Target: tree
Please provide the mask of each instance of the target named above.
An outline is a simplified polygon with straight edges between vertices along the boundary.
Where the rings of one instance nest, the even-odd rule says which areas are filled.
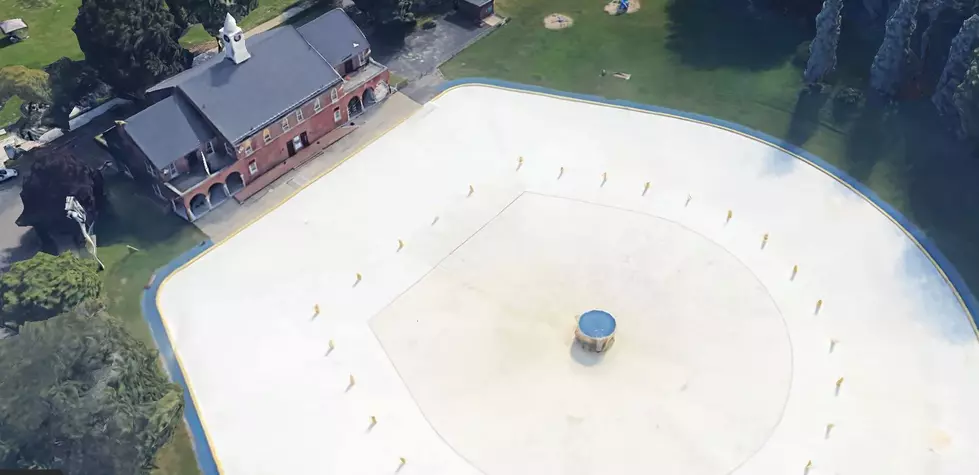
[[[961,82],[957,87],[952,97],[952,101],[959,119],[959,136],[970,139],[974,143],[979,140],[979,50],[975,50],[970,55],[968,67]]]
[[[921,36],[919,50],[919,58],[924,59],[935,27],[938,22],[940,14],[947,9],[952,7],[953,0],[924,0],[921,10],[928,14],[928,24]]]
[[[52,100],[52,95],[49,83],[49,75],[45,71],[32,69],[17,65],[0,68],[0,104],[13,96],[18,96],[22,101],[29,102],[50,104]]]
[[[8,271],[0,276],[0,323],[9,327],[19,326],[28,321],[40,321],[68,311],[83,301],[99,297],[102,291],[102,282],[94,262],[82,259],[69,252],[56,256],[40,252],[28,260],[14,263]]]
[[[816,17],[816,35],[810,46],[810,55],[804,74],[806,84],[813,84],[820,81],[835,68],[837,60],[836,54],[839,41],[842,20],[841,15],[843,7],[843,0],[825,0],[821,11]]]
[[[412,0],[353,0],[357,8],[367,13],[382,26],[393,26],[414,21],[414,16],[411,12],[412,8]]]
[[[979,39],[979,15],[973,15],[964,21],[959,31],[952,41],[945,66],[935,89],[931,100],[941,115],[952,117],[958,114],[953,99],[958,87],[962,83],[973,57],[973,51]]]
[[[885,27],[885,37],[874,59],[871,69],[870,78],[872,87],[881,94],[887,97],[892,97],[897,94],[910,50],[910,38],[916,27],[916,16],[920,0],[901,0],[893,15],[887,21]]]
[[[244,17],[258,6],[258,0],[227,0],[223,1],[203,0],[184,0],[188,2],[187,7],[193,18],[203,26],[205,30],[213,37],[217,39],[219,46],[222,44],[219,39],[219,30],[223,27],[226,17],[229,13],[234,17],[240,19]]]
[[[59,468],[68,475],[83,474],[128,475],[148,473],[155,454],[171,437],[181,418],[184,404],[181,389],[167,381],[158,364],[157,353],[128,334],[119,320],[109,315],[95,302],[89,301],[66,313],[44,321],[25,323],[18,334],[0,341],[0,419],[0,466],[15,468]]]
[[[97,106],[98,100],[112,95],[109,87],[99,79],[98,73],[84,61],[77,61],[64,57],[48,65],[44,70],[49,74],[52,99],[51,106],[47,113],[53,122],[59,127],[68,128],[69,115],[74,106],[89,107]]]
[[[31,226],[44,237],[53,234],[74,234],[79,232],[78,224],[65,215],[65,200],[67,196],[74,196],[85,209],[89,223],[95,222],[106,201],[104,192],[102,175],[77,159],[64,149],[43,147],[35,149],[28,153],[27,158],[32,164],[30,172],[22,182],[21,198],[23,203],[23,211],[16,223],[20,226]]]
[[[181,47],[177,41],[181,32],[161,0],[83,0],[73,28],[87,63],[98,71],[103,81],[111,86],[119,94],[142,98],[148,87],[191,66],[193,57],[190,52]]]

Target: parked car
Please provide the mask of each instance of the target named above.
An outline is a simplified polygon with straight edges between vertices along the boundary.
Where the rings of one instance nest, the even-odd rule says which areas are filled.
[[[9,169],[3,168],[5,169],[0,169],[0,183],[14,178],[18,176],[18,172],[13,169]]]

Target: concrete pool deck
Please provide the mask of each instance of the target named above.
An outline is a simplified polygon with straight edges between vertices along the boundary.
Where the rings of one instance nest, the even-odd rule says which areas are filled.
[[[930,257],[898,216],[802,157],[739,132],[678,117],[611,105],[474,84],[451,89],[264,217],[169,275],[156,294],[163,325],[191,394],[219,472],[226,474],[295,473],[503,474],[584,473],[786,474],[823,473],[965,474],[979,464],[979,340],[967,306],[974,300],[949,284],[958,276],[935,251]],[[617,319],[616,343],[599,361],[573,352],[575,314],[594,308],[609,310]]]

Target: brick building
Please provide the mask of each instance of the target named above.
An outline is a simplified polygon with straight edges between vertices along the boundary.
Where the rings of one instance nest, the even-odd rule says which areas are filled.
[[[244,199],[353,130],[350,120],[388,95],[389,70],[372,60],[370,45],[362,32],[341,9],[330,11],[300,27],[284,26],[247,38],[229,14],[221,31],[225,51],[199,65],[165,80],[146,91],[153,104],[102,134],[114,156],[135,180],[146,184],[159,199],[168,201],[176,214],[193,221],[230,197]]]

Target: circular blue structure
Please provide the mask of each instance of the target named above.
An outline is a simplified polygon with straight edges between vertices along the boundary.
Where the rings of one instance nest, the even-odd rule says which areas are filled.
[[[596,352],[603,352],[611,345],[614,340],[614,335],[616,328],[616,320],[610,313],[600,310],[592,310],[582,314],[578,319],[578,324],[576,328],[575,335],[576,340],[586,349]]]

